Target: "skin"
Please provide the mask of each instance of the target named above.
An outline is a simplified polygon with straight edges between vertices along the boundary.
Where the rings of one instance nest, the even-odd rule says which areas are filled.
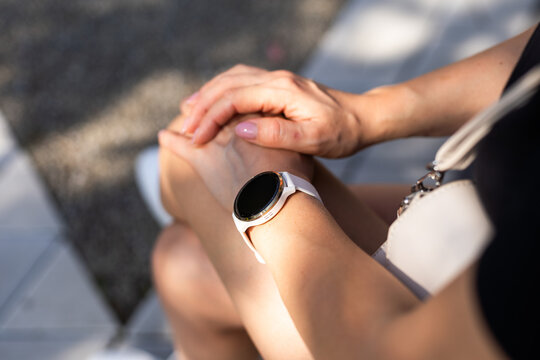
[[[300,359],[311,358],[285,309],[267,267],[258,263],[244,244],[231,220],[232,207],[225,209],[218,199],[228,203],[227,196],[233,196],[236,190],[230,191],[228,185],[216,195],[212,195],[193,167],[166,149],[162,149],[160,157],[162,200],[166,208],[178,220],[173,226],[165,230],[157,242],[153,258],[154,277],[157,289],[172,326],[176,347],[187,358],[200,359],[213,358],[220,353],[223,359],[252,359],[254,348],[248,336],[248,332],[265,359],[281,358]],[[197,158],[202,168],[212,160],[227,167],[239,156],[224,160],[228,153],[237,151],[231,144],[234,140],[244,154],[249,154],[258,159],[260,168],[253,170],[253,174],[272,164],[261,164],[261,156],[280,159],[279,167],[303,176],[293,166],[304,168],[319,191],[327,207],[332,210],[342,226],[360,246],[364,246],[369,252],[373,252],[385,238],[387,225],[374,211],[320,165],[293,152],[265,149],[234,138],[232,128],[226,128],[219,136],[219,141],[208,144],[214,148],[198,148],[199,154],[193,156],[209,156],[205,159]],[[399,186],[389,186],[396,197],[390,199],[392,211],[381,215],[395,217],[395,210],[409,187]],[[181,128],[182,116],[169,126],[174,130]],[[202,217],[194,210],[205,204],[204,209],[206,216]],[[372,193],[365,186],[356,192]],[[365,219],[365,223],[355,218],[359,213]],[[246,273],[256,284],[246,282]],[[240,187],[244,180],[242,176],[235,185]],[[212,227],[208,226],[207,218],[212,218]],[[201,325],[208,322],[212,324],[206,328]],[[187,146],[191,146],[188,139],[184,139]],[[251,169],[245,178],[252,176]],[[313,167],[304,165],[305,160]],[[275,347],[276,341],[283,346]],[[268,332],[275,335],[268,338]],[[225,333],[223,337],[215,335]]]
[[[287,149],[327,157],[342,157],[350,155],[367,146],[392,139],[415,136],[443,136],[450,135],[475,114],[498,99],[519,55],[535,28],[531,28],[521,34],[474,56],[403,83],[377,88],[362,94],[352,94],[333,89],[287,71],[280,70],[271,72],[244,65],[238,65],[216,77],[202,87],[195,97],[191,99],[193,110],[187,120],[183,132],[194,135],[194,144],[202,144],[210,141],[235,114],[261,113],[267,116],[249,121],[258,127],[257,137],[245,140],[264,146]]]
[[[324,201],[335,196],[336,200],[350,194],[349,190],[334,179],[316,163],[313,171],[301,161],[296,153],[260,148],[235,139],[230,128],[225,128],[216,140],[202,147],[193,147],[188,138],[175,138],[171,145],[161,136],[162,145],[189,159],[196,173],[202,175],[203,181],[183,172],[184,182],[171,187],[163,183],[163,189],[172,189],[186,208],[193,209],[204,203],[206,216],[202,217],[195,211],[184,212],[185,220],[184,233],[192,228],[230,296],[230,302],[238,312],[237,324],[242,324],[264,358],[318,358],[325,359],[357,357],[379,359],[432,358],[440,352],[449,358],[469,356],[476,358],[503,358],[477,313],[472,280],[475,272],[468,270],[443,292],[426,304],[420,303],[411,292],[369,256],[384,240],[388,226],[361,200],[349,207],[346,218],[335,217],[328,211],[341,204],[320,202],[300,193],[293,195],[279,214],[269,222],[250,229],[249,235],[266,262],[266,266],[257,263],[240,238],[230,219],[234,192],[229,189],[241,186],[244,178],[251,176],[252,166],[256,163],[256,173],[279,161],[279,167],[311,180],[321,193]],[[210,336],[204,338],[204,344],[184,343],[181,335],[193,330],[185,324],[192,323],[197,326],[204,322],[176,317],[182,327],[177,331],[180,346],[189,358],[210,358],[219,353],[225,358],[251,358],[252,347],[239,346],[248,339],[239,337],[229,341],[216,336],[216,348],[209,347]],[[196,293],[190,293],[187,299],[170,299],[170,305],[180,304],[188,316],[194,316],[188,304],[195,302],[200,306]],[[232,168],[237,172],[236,176],[213,182],[205,171],[227,172]],[[434,332],[429,319],[437,318],[444,331]],[[225,327],[228,337],[232,333],[241,334],[240,329]],[[171,168],[177,170],[181,160],[173,157]],[[224,345],[229,346],[230,355],[224,355]],[[464,344],[455,347],[447,343],[449,338],[456,344]],[[208,217],[212,218],[212,227],[208,227]],[[202,355],[198,353],[201,349],[209,352]],[[462,300],[458,304],[448,298]],[[440,306],[426,306],[434,302]],[[465,313],[468,321],[462,321]],[[276,341],[284,346],[276,347]]]
[[[448,286],[425,303],[421,303],[398,281],[368,256],[384,241],[388,220],[393,220],[387,206],[371,207],[354,194],[318,164],[296,152],[264,148],[254,144],[338,157],[370,144],[393,138],[416,135],[441,135],[453,132],[473,114],[497,99],[532,30],[474,57],[399,85],[377,89],[362,95],[340,93],[305,80],[292,82],[271,78],[275,73],[258,72],[254,76],[246,68],[239,80],[234,73],[228,79],[211,84],[182,106],[190,116],[184,125],[181,118],[171,124],[171,131],[160,132],[162,194],[165,207],[181,222],[166,230],[158,242],[154,256],[154,271],[157,288],[173,326],[176,342],[188,358],[253,358],[255,351],[250,339],[265,359],[328,358],[408,359],[457,358],[504,358],[480,316],[474,288],[475,266],[467,269]],[[266,267],[258,264],[243,243],[230,218],[233,197],[245,180],[263,170],[289,171],[311,181],[322,195],[325,205],[302,193],[293,194],[281,212],[269,222],[251,229],[248,234],[267,263]],[[272,135],[265,140],[260,128],[252,145],[235,137],[234,133],[245,121],[268,127],[268,134],[275,130],[289,138]],[[344,114],[337,127],[325,128],[328,118],[339,117]],[[236,113],[258,113],[257,118],[231,119]],[[303,109],[287,107],[287,98],[306,105]],[[210,101],[203,100],[217,83],[226,88],[214,92]],[[334,150],[327,146],[337,139],[341,140]],[[264,96],[279,94],[269,103]],[[324,117],[308,116],[310,111]],[[182,136],[194,132],[193,139]],[[349,138],[340,134],[354,134]]]

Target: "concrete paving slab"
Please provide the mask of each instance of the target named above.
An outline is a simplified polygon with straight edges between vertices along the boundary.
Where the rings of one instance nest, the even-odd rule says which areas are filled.
[[[173,345],[170,340],[158,335],[153,335],[147,334],[143,336],[141,335],[132,336],[127,339],[124,343],[123,348],[130,349],[137,349],[142,351],[146,354],[150,355],[157,359],[167,359],[174,351]]]
[[[24,231],[2,231],[0,228],[0,320],[2,317],[3,307],[6,302],[15,292],[17,288],[23,286],[29,277],[34,266],[39,259],[44,256],[46,251],[53,240],[55,235],[51,233],[47,234]]]
[[[451,2],[436,2],[425,0],[396,1],[354,0],[344,7],[334,26],[327,33],[301,73],[307,76],[336,88],[358,93],[380,85],[403,81],[458,60],[489,47],[521,31],[534,22],[530,15],[534,0],[518,0],[518,3],[499,0],[459,0]],[[401,142],[382,144],[363,151],[350,158],[337,161],[321,160],[329,169],[347,183],[365,182],[414,182],[425,170],[426,165],[443,140],[406,139]]]
[[[350,184],[361,183],[396,183],[411,184],[426,173],[426,164],[434,159],[436,151],[444,141],[444,138],[412,138],[410,139],[402,139],[376,145],[346,159],[347,162],[340,173],[333,173],[345,182]]]
[[[141,303],[128,323],[125,330],[125,336],[124,345],[141,349],[159,358],[167,358],[173,351],[173,346],[171,338],[171,331],[169,327],[162,308],[156,293],[152,290]]]
[[[337,177],[341,179],[344,177],[346,172],[350,169],[352,161],[361,161],[362,155],[363,157],[364,152],[361,152],[351,157],[339,159],[332,159],[318,158],[319,161]],[[351,160],[354,158],[356,160]]]
[[[386,183],[411,185],[427,172],[425,166],[428,161],[420,159],[410,159],[406,161],[401,161],[397,159],[366,158],[359,166],[354,167],[354,169],[348,172],[344,181],[347,183]]]
[[[0,334],[8,335],[13,332],[19,332],[25,330],[35,333],[47,334],[53,330],[82,330],[89,334],[97,333],[113,335],[116,331],[117,321],[108,308],[75,254],[67,244],[63,243],[58,248],[57,252],[40,274],[36,274],[35,281],[29,284],[27,290],[22,294],[10,314],[0,326]]]
[[[91,356],[86,360],[138,360],[157,360],[157,358],[150,354],[142,350],[129,347],[122,347],[116,348],[108,349],[104,351],[100,351],[97,353]]]
[[[0,338],[0,352],[2,360],[72,360],[87,359],[93,354],[103,348],[108,341],[108,338],[99,334],[95,334],[91,336],[72,336],[67,339],[46,339],[40,338],[32,339],[26,336],[20,339],[14,338],[10,339]]]
[[[148,334],[146,333],[161,334],[166,336],[170,336],[170,329],[166,319],[158,297],[154,290],[151,290],[139,306],[127,324],[126,329],[131,333]]]
[[[438,24],[437,35],[430,52],[418,60],[418,65],[411,73],[413,77],[482,51],[523,31],[537,21],[532,10],[534,1],[528,0],[519,0],[510,2],[498,0],[459,0],[450,3],[446,10],[438,9],[433,15]]]
[[[335,24],[327,33],[312,57],[306,64],[302,72],[306,76],[333,87],[352,92],[361,92],[376,86],[393,83],[402,63],[413,54],[419,52],[431,43],[432,25],[428,16],[434,2],[414,1],[398,1],[356,0],[350,2],[342,11]]]
[[[0,204],[0,229],[11,228],[40,228],[55,229],[59,231],[63,228],[63,223],[53,204],[38,175],[34,169],[28,155],[20,151],[16,151],[11,157],[8,162],[4,164],[0,172],[0,188],[2,192]]]
[[[415,181],[425,173],[427,164],[434,159],[435,153],[445,140],[445,138],[412,138],[392,141],[376,145],[362,151],[348,158],[335,160],[319,159],[331,172],[343,181],[350,184],[379,182],[388,183],[399,183],[410,184]]]

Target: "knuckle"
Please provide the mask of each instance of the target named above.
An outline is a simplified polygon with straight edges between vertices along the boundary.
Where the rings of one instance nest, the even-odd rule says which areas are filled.
[[[233,89],[226,89],[223,93],[222,98],[228,101],[232,101],[235,95],[235,90]]]
[[[296,87],[298,86],[300,81],[300,77],[290,71],[286,70],[276,70],[272,72],[272,76],[275,82],[279,85],[287,87],[292,87],[290,86]]]
[[[251,67],[247,65],[242,63],[239,63],[235,65],[228,71],[227,72],[231,71],[232,72],[239,72],[249,70]]]
[[[282,142],[283,138],[283,128],[280,124],[279,121],[272,121],[267,124],[265,135],[266,135],[264,140],[269,144],[276,144]]]
[[[297,88],[300,86],[299,85],[296,79],[291,77],[280,77],[275,80],[276,85],[280,87],[289,88]]]
[[[287,70],[275,70],[274,72],[273,70],[273,75],[277,78],[294,78],[295,76],[295,74]]]

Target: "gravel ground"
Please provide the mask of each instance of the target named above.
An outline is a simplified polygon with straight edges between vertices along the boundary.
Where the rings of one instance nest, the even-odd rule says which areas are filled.
[[[22,146],[29,150],[69,227],[67,236],[77,247],[98,284],[121,319],[125,320],[150,286],[149,255],[159,229],[142,202],[134,183],[133,166],[135,155],[147,145],[156,143],[156,134],[177,112],[178,102],[218,72],[240,62],[268,68],[283,68],[298,70],[345,1],[310,0],[295,1],[285,0],[259,1],[223,0],[219,1],[153,0],[27,0],[0,0],[0,105]]]

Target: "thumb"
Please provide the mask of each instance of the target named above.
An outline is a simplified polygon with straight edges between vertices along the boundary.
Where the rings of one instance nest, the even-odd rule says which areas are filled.
[[[300,152],[304,152],[309,151],[307,142],[304,135],[303,127],[303,123],[285,119],[281,117],[264,117],[238,123],[235,128],[235,132],[237,136],[247,141],[264,147],[285,149]]]

